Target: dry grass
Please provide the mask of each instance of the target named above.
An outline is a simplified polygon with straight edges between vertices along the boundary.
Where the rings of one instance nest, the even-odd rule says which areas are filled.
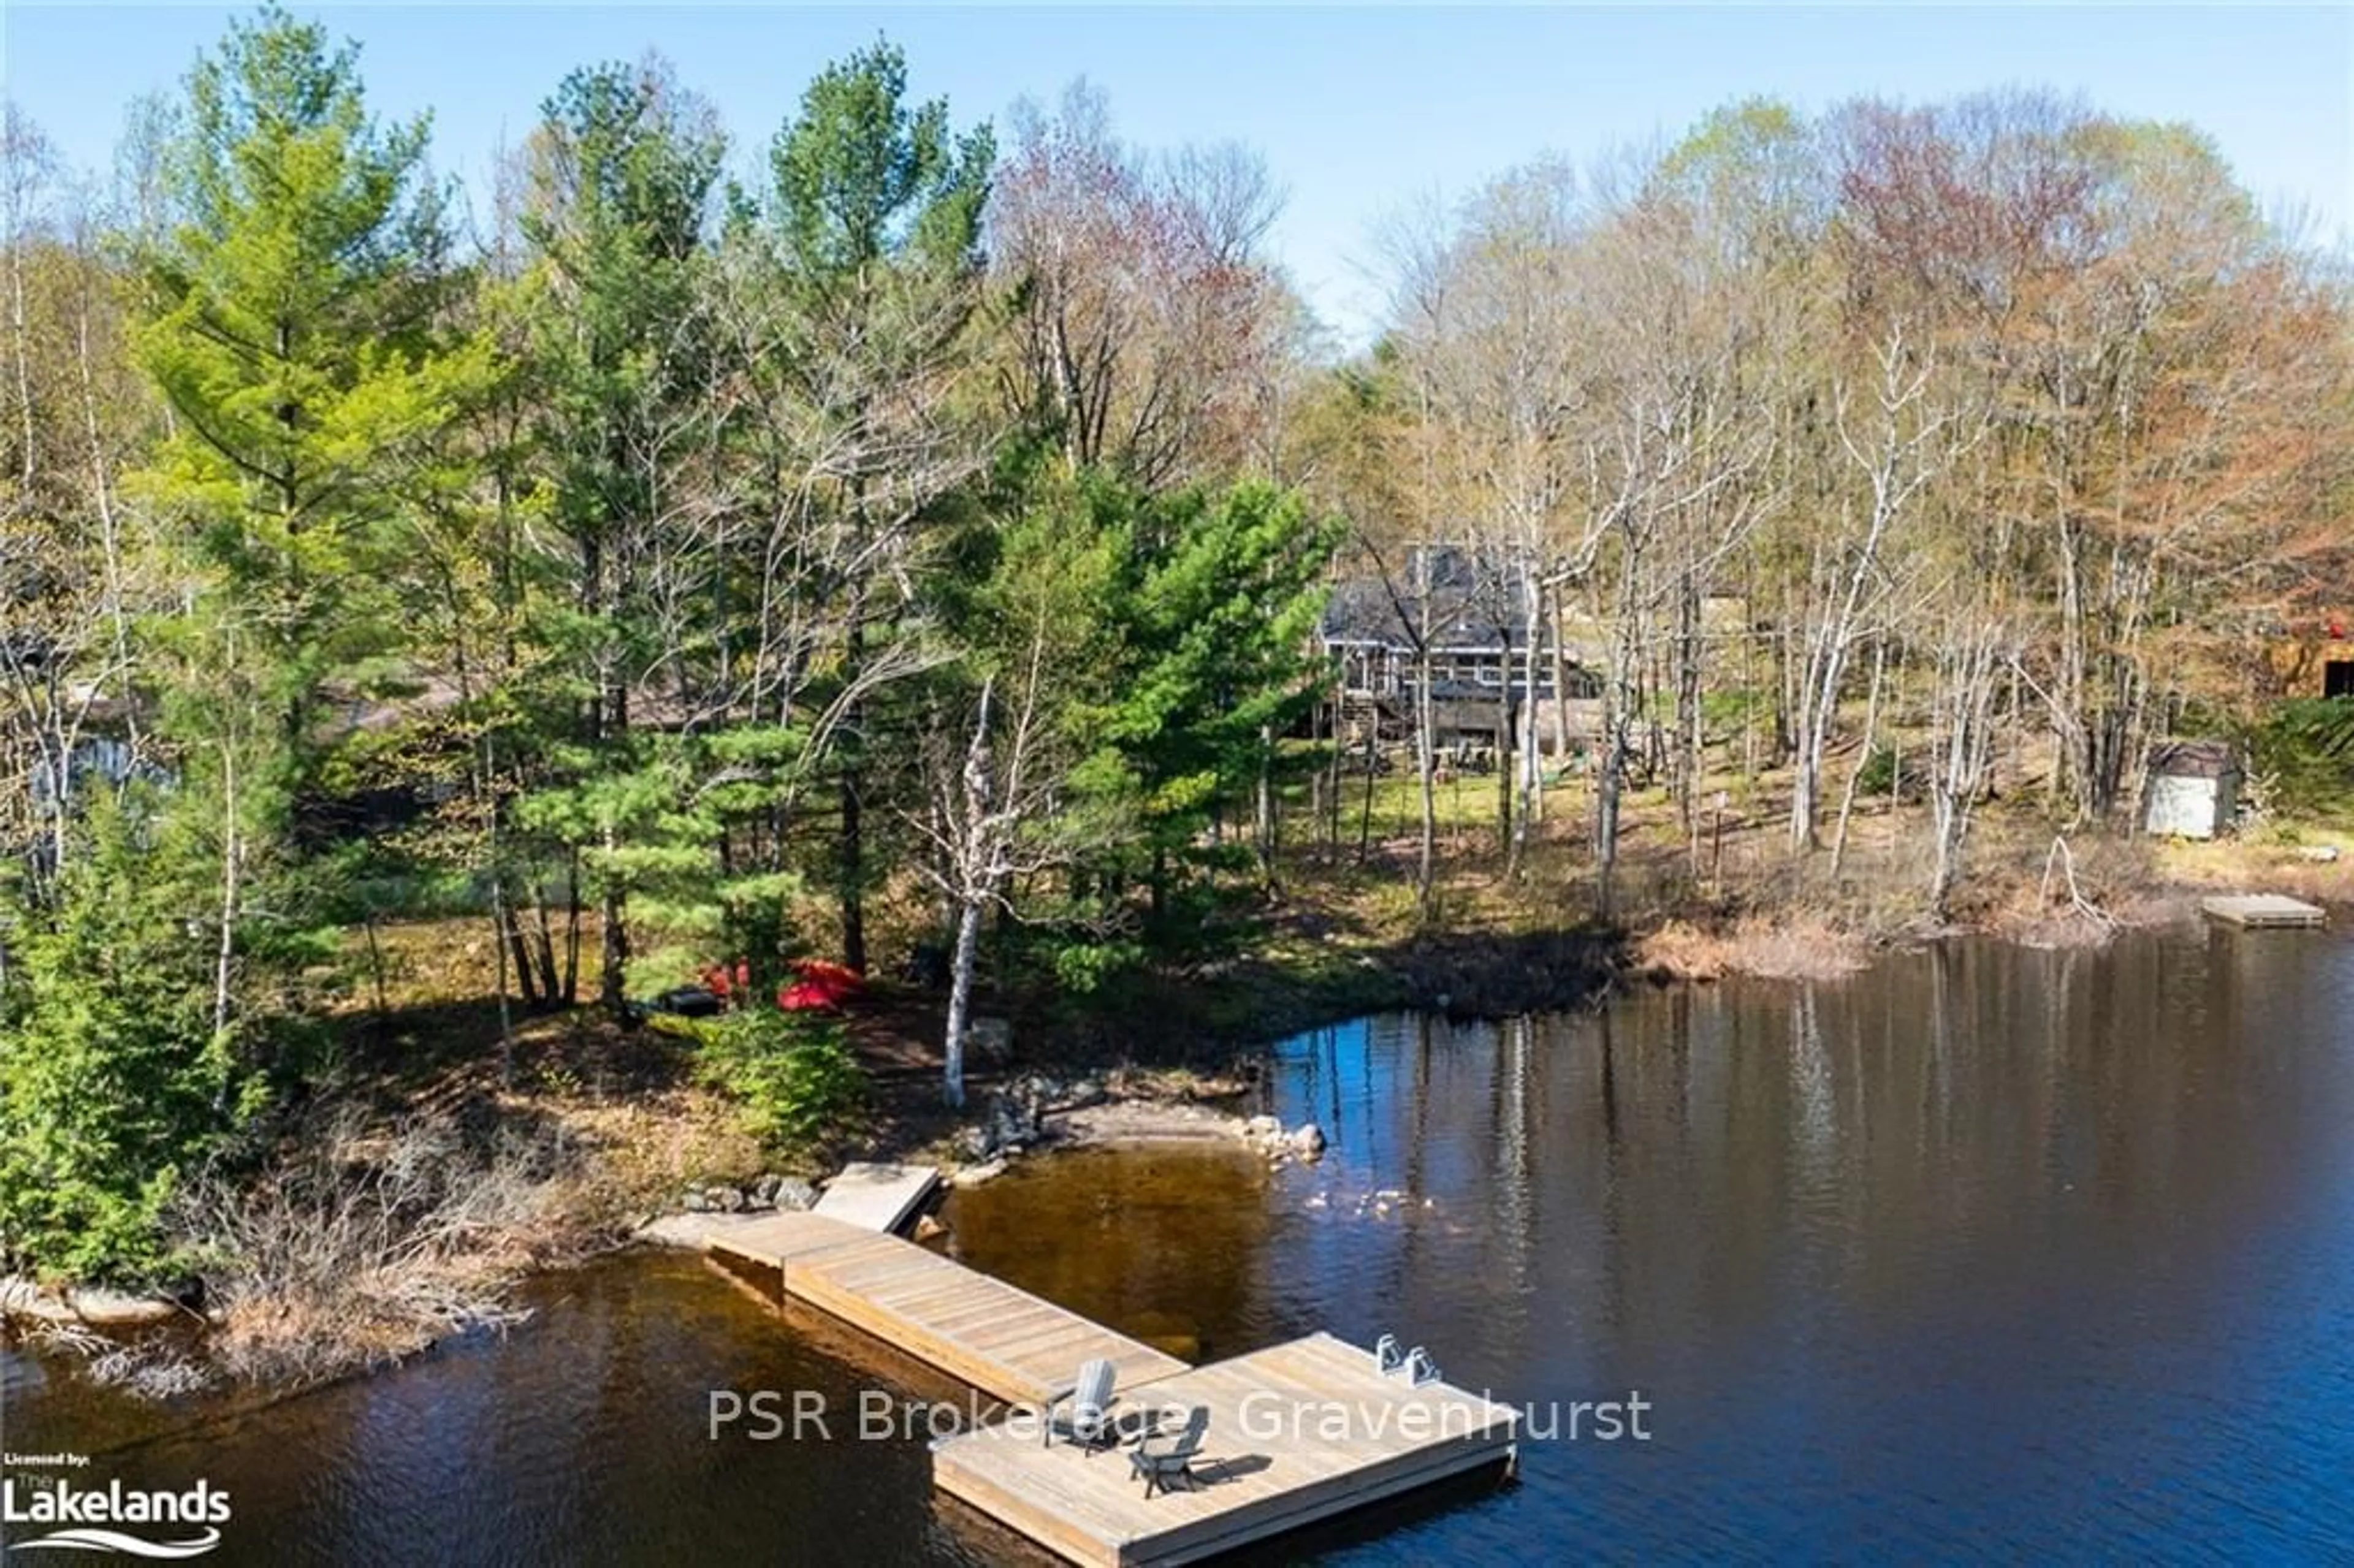
[[[278,1384],[306,1384],[410,1354],[447,1333],[516,1321],[507,1293],[529,1269],[586,1249],[595,1234],[579,1153],[558,1130],[504,1126],[472,1134],[451,1117],[417,1117],[380,1128],[348,1108],[299,1135],[258,1181],[201,1181],[185,1192],[171,1219],[175,1241],[205,1263],[217,1326],[207,1348],[219,1369],[239,1380]]]
[[[568,1092],[428,1098],[429,1108],[386,1121],[347,1103],[292,1131],[260,1176],[201,1180],[184,1192],[170,1218],[175,1240],[203,1269],[214,1326],[203,1349],[214,1371],[238,1381],[281,1386],[306,1385],[406,1357],[454,1332],[504,1329],[521,1320],[512,1292],[530,1272],[577,1261],[618,1243],[690,1180],[758,1170],[758,1154],[715,1097],[682,1088],[644,1098],[604,1101]]]
[[[2234,838],[2171,843],[2160,852],[2160,863],[2174,882],[2203,892],[2274,893],[2326,905],[2354,903],[2354,833],[2311,834],[2312,845],[2338,845],[2343,853],[2333,863],[2305,859],[2306,844],[2263,838]]]
[[[1681,919],[1670,919],[1638,938],[1634,948],[1637,968],[1653,974],[1681,980],[1714,980],[1734,973],[1785,980],[1832,980],[1852,974],[1869,965],[1872,945],[1866,938],[1817,919],[1777,920],[1754,916],[1742,918],[1724,930],[1710,930]]]

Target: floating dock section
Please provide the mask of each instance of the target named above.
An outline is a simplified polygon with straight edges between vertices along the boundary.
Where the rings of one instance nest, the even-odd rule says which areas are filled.
[[[2237,927],[2252,928],[2290,928],[2323,927],[2327,913],[2320,907],[2278,895],[2215,895],[2202,900],[2201,908],[2209,917]]]
[[[1373,1353],[1321,1333],[1198,1369],[1008,1284],[879,1230],[813,1211],[719,1220],[707,1229],[705,1246],[736,1274],[774,1278],[777,1298],[812,1306],[1014,1407],[996,1423],[934,1444],[936,1488],[1071,1562],[1108,1566],[1193,1563],[1482,1467],[1507,1470],[1515,1459],[1517,1413],[1478,1393],[1379,1371]],[[1189,1485],[1147,1498],[1124,1453],[1044,1443],[1037,1408],[1094,1358],[1117,1367],[1115,1415],[1131,1431],[1181,1425],[1189,1409],[1208,1410],[1206,1437]]]
[[[1373,1354],[1324,1333],[1129,1388],[1115,1409],[1157,1416],[1162,1429],[1182,1424],[1184,1410],[1204,1406],[1211,1414],[1194,1485],[1147,1498],[1123,1454],[1044,1444],[1035,1421],[1013,1420],[944,1439],[934,1446],[933,1471],[936,1487],[1073,1562],[1107,1567],[1194,1563],[1472,1470],[1506,1467],[1512,1459],[1517,1414],[1483,1397],[1436,1383],[1415,1385],[1378,1371]]]

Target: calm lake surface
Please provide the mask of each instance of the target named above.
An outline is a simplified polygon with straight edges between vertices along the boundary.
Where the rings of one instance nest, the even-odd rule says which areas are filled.
[[[1594,1015],[1469,1026],[1394,1015],[1298,1038],[1278,1049],[1269,1109],[1323,1125],[1332,1148],[1321,1165],[1273,1171],[1222,1148],[1101,1151],[1045,1162],[952,1201],[953,1249],[967,1261],[1140,1336],[1214,1358],[1324,1328],[1365,1344],[1385,1330],[1428,1347],[1449,1380],[1564,1414],[1558,1439],[1526,1444],[1517,1483],[1479,1487],[1302,1546],[1352,1563],[1806,1560],[2354,1561],[2354,941],[2322,934],[2183,931],[2130,937],[2105,953],[2038,953],[1971,943],[1897,958],[1844,984],[1642,991]],[[90,1481],[225,1488],[236,1510],[210,1563],[498,1564],[1036,1562],[1019,1542],[928,1492],[923,1434],[852,1442],[860,1389],[964,1403],[957,1388],[815,1319],[779,1318],[691,1258],[638,1255],[542,1283],[533,1325],[505,1340],[459,1345],[397,1372],[254,1411],[139,1408],[83,1387],[62,1362],[6,1359],[3,1446],[91,1452]],[[837,1413],[833,1441],[706,1439],[706,1390],[817,1390]],[[1640,1391],[1651,1441],[1568,1441],[1567,1406]]]

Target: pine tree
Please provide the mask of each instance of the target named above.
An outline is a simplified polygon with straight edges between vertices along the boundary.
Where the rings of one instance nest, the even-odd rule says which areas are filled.
[[[172,222],[143,258],[147,314],[135,330],[136,351],[175,416],[153,466],[134,478],[139,493],[184,529],[192,610],[158,635],[167,655],[164,726],[186,784],[173,811],[207,813],[219,874],[213,911],[212,1021],[224,1050],[238,1027],[240,966],[250,937],[273,943],[287,933],[299,901],[273,898],[272,930],[249,929],[255,885],[288,870],[290,808],[335,734],[327,705],[358,695],[399,640],[388,594],[408,461],[424,450],[484,376],[485,355],[477,345],[446,343],[436,323],[452,278],[439,196],[425,171],[426,122],[383,128],[368,113],[353,47],[331,48],[323,28],[270,10],[232,26],[218,53],[202,58],[188,79],[185,127],[165,159]]]
[[[654,662],[646,574],[663,534],[663,501],[680,425],[700,418],[708,362],[696,306],[706,207],[726,144],[699,105],[661,66],[603,65],[572,72],[546,103],[531,150],[533,187],[523,229],[535,255],[533,363],[541,400],[538,430],[557,527],[571,547],[575,602],[546,626],[572,675],[580,715],[568,783],[536,805],[535,819],[577,845],[602,906],[601,1003],[618,1016],[625,1003],[630,948],[628,898],[644,857],[631,835],[663,793],[660,770],[633,719],[631,697],[639,674]]]
[[[1312,514],[1299,495],[1253,481],[1214,496],[1192,491],[1154,503],[1140,517],[1121,609],[1129,664],[1121,693],[1101,717],[1104,735],[1120,750],[1145,827],[1153,914],[1164,916],[1175,868],[1201,857],[1203,834],[1251,796],[1279,765],[1275,744],[1312,705],[1323,670],[1312,639],[1325,599],[1324,579],[1339,535],[1333,524]]]
[[[882,42],[822,72],[772,145],[769,215],[794,329],[779,392],[806,420],[807,472],[828,540],[823,555],[840,626],[837,694],[843,708],[833,750],[841,811],[835,876],[845,962],[861,970],[867,965],[864,895],[870,875],[864,819],[872,780],[866,722],[867,691],[883,673],[869,647],[894,613],[878,588],[902,577],[920,522],[948,494],[978,473],[986,448],[954,401],[958,376],[970,357],[966,330],[979,299],[981,222],[995,147],[988,127],[953,135],[944,100],[909,104],[904,54]]]

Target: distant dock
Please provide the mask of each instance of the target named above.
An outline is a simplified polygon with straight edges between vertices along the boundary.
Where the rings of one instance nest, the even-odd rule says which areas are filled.
[[[2211,918],[2243,928],[2292,928],[2318,927],[2326,925],[2326,912],[2321,907],[2278,895],[2214,895],[2201,900],[2202,912]]]
[[[934,1443],[935,1487],[1065,1558],[1106,1568],[1196,1562],[1457,1476],[1514,1462],[1518,1413],[1488,1398],[1434,1381],[1416,1384],[1378,1369],[1373,1353],[1322,1333],[1199,1368],[867,1224],[814,1212],[713,1218],[705,1245],[735,1273],[764,1287],[773,1278],[775,1298],[811,1305],[1013,1406],[1007,1419]],[[1130,1420],[1200,1406],[1210,1414],[1193,1485],[1146,1498],[1124,1455],[1043,1443],[1034,1410],[1094,1358],[1117,1367],[1117,1415]],[[921,1199],[900,1199],[930,1171],[863,1178],[845,1211],[902,1224]]]

